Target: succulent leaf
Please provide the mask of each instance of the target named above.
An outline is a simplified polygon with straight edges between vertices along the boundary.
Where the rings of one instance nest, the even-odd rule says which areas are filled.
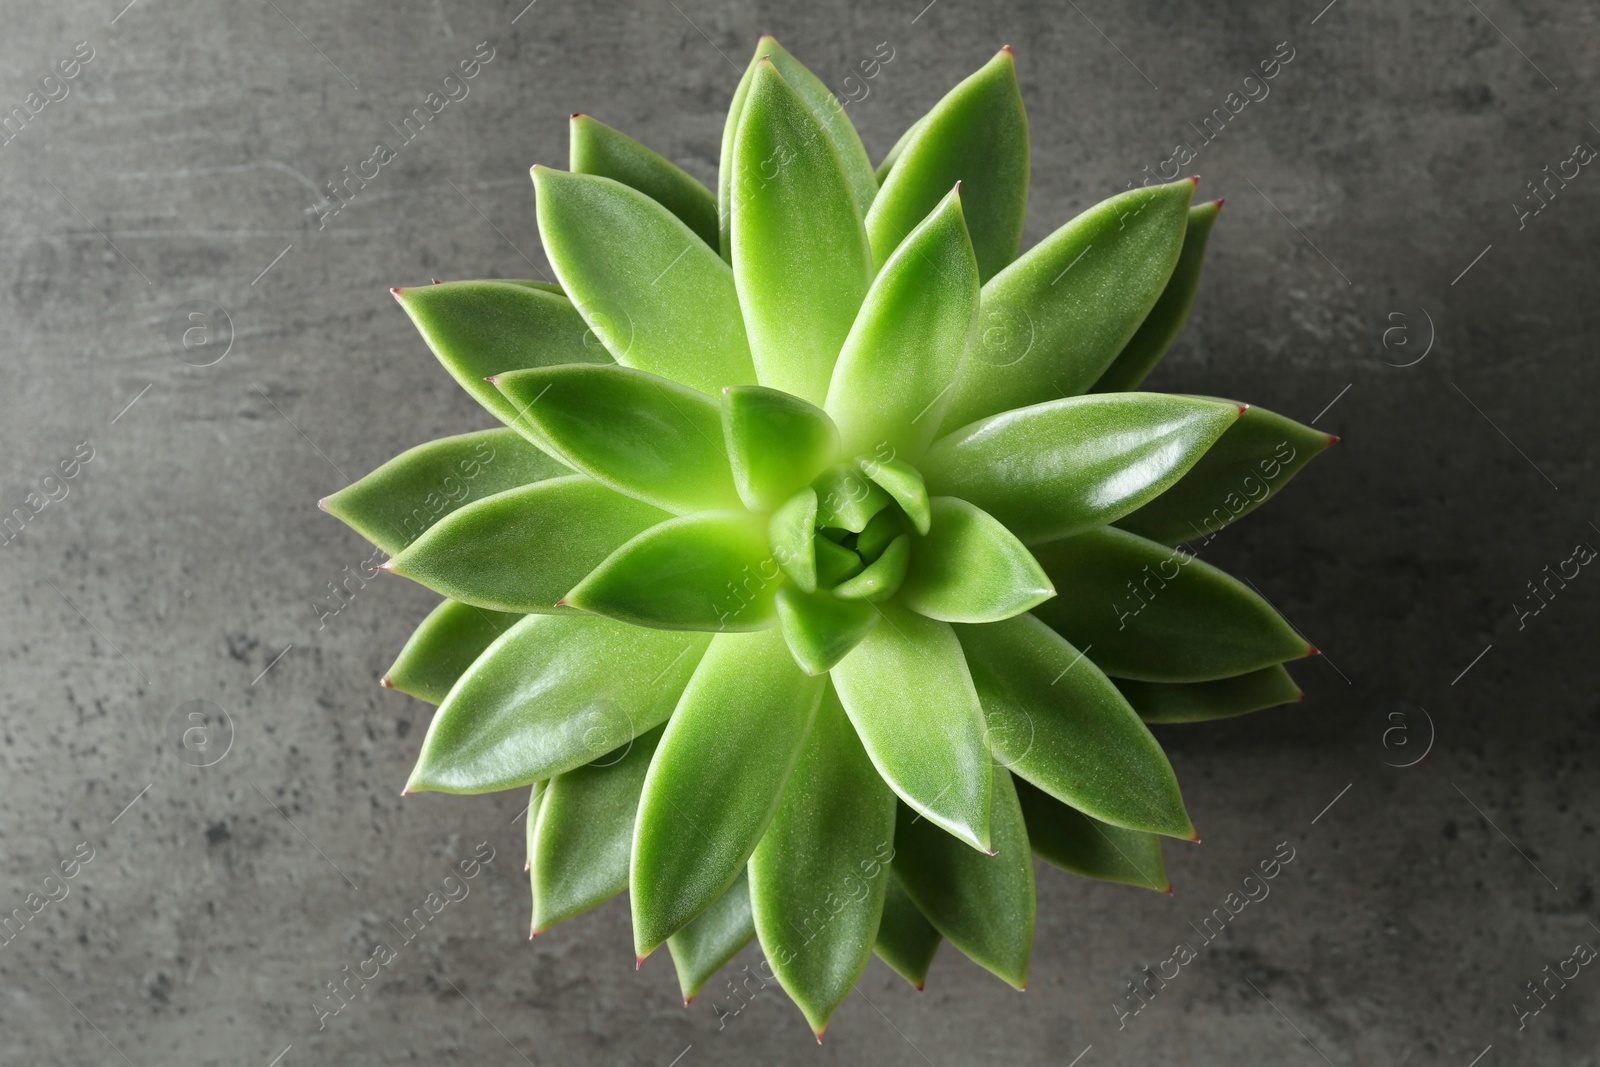
[[[1166,286],[1182,246],[1194,182],[1187,180],[1132,190],[1096,205],[1055,232],[985,284],[980,300],[981,335],[957,382],[942,428],[944,433],[988,415],[1083,392],[1090,388],[1128,343]]]
[[[498,375],[494,384],[521,410],[523,419],[534,426],[548,449],[573,468],[622,493],[676,513],[740,506],[722,437],[721,416],[717,403],[704,395],[668,379],[629,368],[568,365]]]
[[[1095,665],[1112,677],[1163,682],[1207,681],[1253,671],[1310,654],[1315,650],[1256,592],[1217,568],[1183,552],[1110,526],[1034,547],[1033,553],[1057,587],[1073,592],[1041,605],[1034,614],[1076,646],[1091,650]]]
[[[990,513],[1026,544],[1061,538],[1120,518],[1156,497],[1179,480],[1239,418],[1244,407],[1228,402],[1146,393],[1120,393],[1066,398],[999,414],[968,425],[935,442],[920,465],[931,492],[963,498]]]
[[[1198,289],[1208,237],[1223,202],[1216,200],[1190,207],[1180,255],[1161,295],[1139,328],[1112,363],[1091,388],[1090,392],[1116,392],[1137,390],[1164,355],[1178,335],[1191,309]]]
[[[816,492],[808,486],[799,490],[774,512],[768,524],[768,540],[775,560],[786,577],[806,594],[817,590],[817,561],[814,543],[818,505]]]
[[[861,556],[835,543],[827,537],[819,535],[812,540],[816,560],[818,585],[826,589],[834,589],[840,583],[861,573],[865,566]]]
[[[826,691],[777,813],[749,861],[749,879],[753,916],[763,950],[777,978],[819,1034],[866,967],[879,924],[893,851],[896,800],[869,760],[831,686]]]
[[[968,502],[952,497],[934,497],[931,501],[932,522],[927,535],[915,539],[910,551],[910,566],[900,590],[902,604],[921,614],[948,622],[991,623],[1023,613],[1056,594],[1056,589],[1025,546],[995,518]]]
[[[493,429],[441,438],[407,450],[364,477],[319,502],[320,506],[391,555],[399,552],[441,518],[474,501],[519,486],[572,473],[512,429]]]
[[[943,197],[883,265],[849,331],[828,388],[826,409],[839,425],[847,453],[916,461],[934,438],[976,328],[979,293],[978,269],[964,220],[959,188]]]
[[[524,616],[519,614],[490,611],[447,598],[429,614],[408,640],[382,680],[384,685],[436,705],[441,702],[454,684],[491,643]]]
[[[752,634],[716,634],[680,699],[646,776],[635,829],[629,882],[637,955],[645,956],[721,896],[740,874],[776,811],[816,713],[826,681],[801,673],[776,629]]]
[[[595,616],[530,616],[515,625],[485,651],[448,694],[431,723],[406,791],[432,790],[453,793],[483,793],[522,786],[568,771],[601,757],[668,719],[709,642],[709,636],[640,629]]]
[[[890,503],[892,498],[863,472],[856,464],[838,464],[823,472],[812,484],[819,500],[817,522],[819,527],[832,527],[860,533],[875,515]]]
[[[849,180],[839,155],[816,115],[768,59],[759,59],[748,91],[734,148],[731,193],[733,274],[759,382],[822,406],[834,365],[872,278],[872,260],[861,218],[850,196]]]
[[[772,511],[812,481],[838,457],[841,435],[825,411],[795,396],[761,386],[735,386],[723,391],[721,414],[723,435],[737,493],[745,506],[754,511]]]
[[[923,989],[928,971],[942,937],[917,907],[892,871],[890,876],[874,950],[882,960],[919,990]]]
[[[894,156],[866,219],[874,260],[881,265],[956,183],[965,183],[968,212],[967,226],[981,281],[987,281],[1015,258],[1021,240],[1029,180],[1029,150],[1027,122],[1010,49],[1004,48],[982,68],[952,89],[909,133]]]
[[[742,870],[737,880],[719,898],[692,921],[669,938],[667,944],[672,957],[686,1006],[700,991],[708,979],[755,937],[747,875]]]
[[[643,781],[665,726],[659,726],[630,740],[626,745],[589,763],[551,778],[537,816],[532,855],[533,916],[531,929],[535,934],[606,901],[627,888],[633,829]]]
[[[906,574],[910,557],[910,536],[903,534],[891,541],[877,558],[867,565],[857,574],[837,584],[832,591],[834,596],[844,600],[877,602],[885,600],[897,593]]]
[[[1147,538],[1169,544],[1209,538],[1226,525],[1259,507],[1285,486],[1299,470],[1334,442],[1337,438],[1261,408],[1250,407],[1181,478],[1153,500],[1116,521],[1116,525]]]
[[[537,482],[480,500],[448,515],[383,565],[384,569],[411,579],[440,594],[486,609],[518,613],[560,613],[559,598],[628,539],[670,516],[659,509],[613,491],[578,474]]]
[[[570,121],[570,172],[609,178],[641,192],[666,208],[715,251],[719,246],[716,196],[694,177],[634,139],[586,115],[574,114]]]
[[[1035,884],[1027,831],[1011,775],[1002,767],[994,768],[992,783],[993,853],[986,855],[963,846],[949,835],[902,810],[896,823],[894,870],[912,900],[938,932],[970,958],[1015,987],[1025,988],[1035,920]]]
[[[961,646],[949,624],[922,617],[892,602],[874,606],[884,617],[831,672],[832,682],[874,765],[892,789],[922,818],[951,833],[976,850],[989,849],[992,761],[986,744],[983,714]]]
[[[860,600],[841,599],[825,589],[808,593],[794,586],[785,585],[777,590],[775,603],[781,631],[798,665],[810,675],[826,674],[864,638],[882,617],[873,606]]]
[[[658,524],[618,548],[561,599],[565,605],[638,625],[668,629],[739,632],[767,628],[775,621],[773,599],[779,568],[768,551],[765,532],[758,520],[747,512],[703,512]]]
[[[712,396],[726,385],[752,383],[756,378],[732,276],[726,263],[684,223],[651,197],[608,178],[534,167],[539,230],[548,257],[569,297],[593,332],[620,364],[671,378]]]
[[[1144,887],[1161,892],[1172,891],[1164,866],[1159,835],[1112,825],[1087,816],[1019,778],[1014,779],[1033,852],[1055,866],[1085,877]]]
[[[592,333],[577,309],[565,296],[530,287],[531,283],[496,281],[464,281],[395,289],[391,291],[439,360],[458,384],[505,424],[532,438],[530,428],[518,421],[517,409],[484,379],[501,372],[568,363],[611,363],[613,358],[601,340]]]
[[[1301,700],[1305,695],[1282,666],[1277,665],[1239,675],[1202,682],[1148,682],[1125,679],[1116,680],[1116,686],[1146,723],[1173,723],[1206,721],[1235,716]]]
[[[865,456],[858,459],[858,464],[871,480],[888,493],[912,522],[917,532],[924,535],[928,533],[931,520],[930,504],[925,481],[921,473],[908,463],[892,458],[882,460]]]
[[[990,746],[1001,763],[1063,802],[1113,825],[1188,839],[1195,837],[1172,768],[1159,744],[1112,682],[1084,654],[1032,616],[1021,616],[994,624],[956,626],[988,724]]]

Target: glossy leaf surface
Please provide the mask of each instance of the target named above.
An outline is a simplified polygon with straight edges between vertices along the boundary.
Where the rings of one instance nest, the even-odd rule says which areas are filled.
[[[909,569],[900,588],[901,603],[924,616],[949,622],[976,623],[996,622],[1024,612],[1056,594],[1053,585],[1025,546],[997,520],[973,504],[953,497],[931,498],[932,523],[926,536],[912,538]]]
[[[382,680],[382,684],[436,705],[441,702],[458,679],[492,642],[522,618],[520,614],[496,612],[447,599],[434,609],[411,636]]]
[[[1172,888],[1164,868],[1159,835],[1115,826],[1092,818],[1059,801],[1020,778],[1014,780],[1033,852],[1053,865],[1084,877],[1144,887],[1168,893]]]
[[[1194,836],[1171,765],[1154,737],[1117,689],[1092,660],[1031,615],[995,624],[957,627],[989,728],[989,742],[999,762],[1059,799],[1092,816],[1115,825],[1189,839]]]
[[[630,885],[635,942],[639,956],[646,955],[716,900],[736,880],[776,811],[815,715],[826,681],[801,673],[776,629],[750,634],[718,634],[712,642],[680,699],[647,775],[635,828]]]
[[[797,663],[809,674],[823,674],[829,671],[863,639],[882,617],[871,604],[856,600],[841,600],[828,591],[807,593],[793,586],[786,585],[778,589],[775,602],[782,633]]]
[[[827,470],[812,483],[818,497],[818,525],[861,532],[871,518],[891,502],[891,497],[871,480],[854,464],[839,464]]]
[[[919,534],[928,534],[931,518],[929,499],[925,481],[921,473],[908,463],[892,458],[881,460],[875,457],[861,457],[857,463],[872,481],[887,492],[911,521]]]
[[[1259,670],[1210,681],[1182,683],[1145,682],[1128,679],[1116,680],[1116,686],[1146,723],[1173,723],[1206,721],[1235,716],[1301,700],[1305,694],[1280,664]]]
[[[814,592],[817,587],[817,564],[814,543],[817,509],[816,492],[807,486],[797,492],[774,512],[768,524],[768,541],[774,558],[785,576],[804,592]]]
[[[1035,614],[1077,647],[1091,649],[1094,663],[1112,677],[1169,682],[1205,681],[1253,671],[1309,654],[1313,650],[1259,594],[1215,567],[1180,551],[1109,526],[1032,548],[1035,555],[1058,589],[1073,591],[1035,608]]]
[[[924,988],[927,974],[942,937],[916,906],[892,870],[874,949],[881,959],[920,991]]]
[[[835,460],[841,443],[838,431],[825,411],[792,395],[759,386],[737,386],[724,391],[721,410],[722,430],[737,492],[747,508],[757,511],[772,511],[809,483]]]
[[[891,541],[877,558],[863,568],[861,572],[835,586],[832,591],[833,595],[841,600],[879,602],[893,596],[901,586],[908,568],[910,556],[910,535],[903,534]]]
[[[700,991],[709,978],[755,937],[747,875],[742,870],[738,878],[721,897],[687,925],[672,935],[667,941],[686,1006]],[[736,998],[739,1007],[731,1011],[736,1014],[743,1009],[743,1001]],[[732,1006],[727,1004],[718,1011],[719,1017]]]
[[[435,714],[407,789],[476,794],[527,785],[598,759],[668,718],[709,641],[708,636],[639,629],[594,616],[532,616],[526,617],[495,642],[462,677]]]
[[[931,492],[965,499],[991,514],[1027,544],[1059,538],[1117,519],[1158,496],[1188,470],[1240,416],[1241,407],[1232,403],[1148,393],[1122,393],[1068,398],[996,415],[968,425],[934,443],[920,465]]]
[[[570,170],[574,173],[595,175],[612,179],[641,192],[666,208],[715,251],[719,245],[716,197],[710,190],[686,172],[639,142],[587,115],[577,114],[572,116],[569,128],[570,144]]]

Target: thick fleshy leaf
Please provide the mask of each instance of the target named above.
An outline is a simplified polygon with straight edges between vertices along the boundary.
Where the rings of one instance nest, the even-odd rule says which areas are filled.
[[[1057,592],[1026,547],[997,520],[974,505],[953,497],[931,498],[932,523],[926,536],[916,537],[910,549],[910,568],[900,589],[900,602],[918,613],[948,622],[989,623],[1019,615],[1052,596]]]
[[[871,518],[891,502],[891,497],[864,474],[856,464],[840,464],[828,469],[812,483],[818,497],[817,525],[861,532]]]
[[[828,591],[808,593],[786,584],[776,593],[776,608],[783,635],[797,663],[810,675],[827,673],[864,638],[882,617],[872,605],[858,600],[841,600]]]
[[[882,186],[898,161],[905,148],[926,121],[927,116],[924,115],[909,126],[884,157],[876,169],[875,174],[878,184]]]
[[[824,536],[817,536],[812,543],[816,561],[818,586],[824,589],[831,589],[841,582],[857,575],[864,569],[863,560],[857,553],[845,548]]]
[[[320,506],[390,554],[398,553],[437,521],[469,503],[514,487],[572,473],[512,429],[493,429],[437,439],[404,452],[357,481],[319,502]]]
[[[827,392],[827,411],[839,425],[847,453],[883,456],[915,462],[934,437],[976,329],[979,298],[978,270],[963,217],[960,189],[950,191],[889,258],[874,281],[844,343]]]
[[[1146,723],[1200,722],[1235,716],[1301,700],[1305,695],[1281,664],[1234,676],[1203,682],[1177,683],[1147,682],[1128,679],[1117,680],[1115,684]]]
[[[770,627],[775,620],[773,598],[781,573],[768,548],[762,522],[747,512],[705,512],[660,523],[621,546],[562,598],[563,604],[641,626],[683,630],[744,631]]]
[[[1171,765],[1154,737],[1114,685],[1089,658],[1030,614],[993,624],[956,626],[983,709],[993,752],[1002,764],[1078,810],[1115,825],[1189,839],[1195,837]]]
[[[1175,483],[1239,417],[1244,407],[1228,402],[1150,393],[1122,393],[1067,398],[999,414],[968,425],[934,443],[920,465],[931,493],[962,497],[991,514],[1027,544],[1056,539],[1120,518],[1151,500]]]
[[[968,957],[1017,988],[1025,988],[1035,920],[1034,873],[1027,832],[1011,775],[1002,767],[994,767],[992,787],[993,854],[988,855],[966,848],[946,833],[903,810],[897,819],[894,870],[911,899],[937,930]]]
[[[915,905],[892,870],[874,949],[881,959],[920,991],[924,988],[926,976],[942,937]]]
[[[714,400],[671,380],[629,368],[575,365],[514,372],[496,377],[495,386],[514,402],[551,451],[573,468],[618,491],[676,513],[740,505],[722,439],[720,410]]]
[[[520,614],[491,611],[447,598],[429,614],[408,640],[382,680],[382,684],[436,705],[441,702],[458,679],[492,642],[522,618]]]
[[[755,382],[755,373],[731,272],[723,259],[668,209],[645,194],[605,177],[575,174],[537,166],[533,168],[540,233],[545,250],[569,297],[590,327],[621,364],[667,377],[713,396],[724,386]]]
[[[1029,180],[1029,154],[1027,121],[1010,48],[1003,49],[982,68],[952,89],[908,134],[865,220],[875,261],[881,265],[956,183],[963,183],[971,241],[981,279],[986,281],[1013,260],[1020,245]]]
[[[1084,877],[1150,888],[1159,892],[1172,891],[1164,866],[1159,835],[1123,828],[1096,820],[1055,799],[1020,778],[1013,777],[1033,852],[1053,865]]]
[[[855,550],[862,560],[869,561],[877,559],[895,539],[917,528],[902,509],[886,508],[877,513],[857,536]],[[926,529],[931,513],[925,492],[921,498],[919,513],[923,519],[922,528]]]
[[[832,681],[875,767],[897,794],[920,815],[978,850],[988,850],[992,762],[986,742],[983,714],[962,649],[949,624],[922,617],[892,602],[875,606],[884,618],[831,672]]]
[[[1114,677],[1167,682],[1207,681],[1253,671],[1315,652],[1259,594],[1213,566],[1180,551],[1110,526],[1032,548],[1033,552],[1058,589],[1072,591],[1034,609],[1039,618],[1088,654],[1102,671]]]
[[[1286,485],[1298,470],[1338,439],[1265,409],[1251,407],[1183,477],[1155,499],[1117,520],[1117,526],[1148,538],[1170,544],[1193,541],[1203,543],[1228,524],[1255,509]]]
[[[532,864],[533,914],[531,931],[535,934],[606,901],[627,888],[634,822],[643,782],[664,726],[659,726],[635,738],[619,749],[550,780],[538,814]]]
[[[630,885],[635,943],[638,955],[645,956],[716,900],[738,877],[777,809],[816,712],[826,680],[808,677],[796,666],[779,632],[771,630],[749,634],[717,634],[678,703],[646,778],[634,833]]]
[[[837,356],[871,282],[873,261],[840,156],[814,113],[768,59],[760,59],[756,67],[743,108],[734,150],[732,184],[732,266],[759,382],[822,406]]]
[[[910,534],[902,534],[889,543],[875,560],[865,566],[861,572],[835,585],[831,594],[843,600],[878,602],[893,596],[899,589],[906,575],[911,553]]]
[[[752,82],[761,60],[768,59],[787,83],[806,104],[822,127],[839,156],[858,215],[864,216],[877,190],[878,182],[860,137],[837,98],[814,74],[778,44],[775,38],[767,34],[761,38],[755,53],[737,88],[725,122],[719,169],[719,202],[722,255],[731,262],[734,155],[737,132]]]
[[[537,815],[541,807],[546,781],[536,781],[531,788],[528,806],[523,813],[525,825],[525,872],[531,872],[534,852],[534,843]],[[530,890],[532,884],[530,876]]]
[[[694,177],[634,139],[586,115],[573,114],[570,124],[570,168],[572,172],[609,178],[641,192],[666,208],[714,250],[719,246],[716,196]]]
[[[858,464],[871,480],[888,492],[910,520],[919,534],[928,534],[930,525],[931,514],[926,483],[920,472],[908,463],[893,458],[881,460],[864,456],[858,459]]]
[[[1194,183],[1187,180],[1133,190],[1104,201],[1056,231],[984,285],[980,303],[980,335],[955,387],[942,429],[946,432],[992,414],[1083,392],[1092,386],[1136,332],[1165,287],[1181,250]]]
[[[777,812],[751,858],[749,868],[752,909],[762,948],[777,978],[819,1035],[864,969],[875,939],[894,852],[895,798],[871,764],[835,693],[828,687]]]
[[[386,570],[409,578],[445,596],[491,610],[519,613],[560,613],[557,601],[590,571],[631,538],[670,516],[661,510],[611,490],[579,474],[539,482],[482,499],[451,514],[382,566]]]
[[[1110,366],[1093,385],[1091,392],[1115,392],[1136,390],[1165,354],[1179,333],[1192,307],[1199,284],[1208,237],[1222,204],[1217,200],[1193,206],[1189,209],[1187,225],[1179,258],[1160,297],[1136,332]]]
[[[806,487],[797,492],[774,512],[768,524],[768,540],[774,558],[785,575],[802,590],[809,593],[817,589],[817,563],[814,544],[817,510],[817,496],[813,489]]]
[[[559,294],[532,288],[529,283],[498,281],[461,281],[391,290],[445,369],[470,394],[499,419],[527,436],[532,431],[517,419],[517,408],[484,379],[506,371],[571,363],[611,363],[612,356],[569,299]]]
[[[431,790],[454,793],[481,793],[527,785],[596,760],[668,719],[710,640],[705,635],[641,629],[594,616],[534,616],[526,617],[490,646],[452,689],[433,719],[406,791]]]
[[[736,386],[723,391],[721,414],[726,451],[740,499],[753,511],[772,511],[809,483],[838,458],[840,435],[829,416],[821,409],[797,397],[760,386]]]
[[[742,870],[739,878],[721,897],[687,925],[672,935],[667,942],[686,1005],[692,1001],[709,978],[755,937],[747,875]],[[724,1009],[735,1014],[742,1009],[743,1001],[737,1000],[741,1007]]]

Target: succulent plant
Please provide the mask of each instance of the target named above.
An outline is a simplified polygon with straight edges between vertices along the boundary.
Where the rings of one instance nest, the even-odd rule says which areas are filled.
[[[413,448],[321,504],[393,556],[384,567],[447,597],[409,640],[383,682],[438,706],[407,789],[473,793],[532,786],[526,821],[535,934],[629,889],[637,957],[669,944],[686,1001],[751,938],[819,1036],[875,951],[919,988],[942,938],[1011,984],[1025,986],[1036,904],[1032,855],[1079,875],[1168,891],[1159,838],[1196,839],[1170,764],[1147,725],[1236,715],[1301,697],[1281,664],[1314,651],[1256,592],[1184,550],[1269,498],[1333,438],[1274,414],[1227,400],[1137,391],[1187,317],[1220,201],[1191,205],[1197,178],[1131,189],[1090,208],[1018,258],[1029,173],[1028,128],[1009,48],[954,88],[874,168],[844,109],[822,83],[769,36],[744,74],[726,121],[717,193],[634,140],[580,114],[571,118],[571,171],[533,167],[540,235],[559,281],[459,281],[393,290],[437,358],[503,425]]]

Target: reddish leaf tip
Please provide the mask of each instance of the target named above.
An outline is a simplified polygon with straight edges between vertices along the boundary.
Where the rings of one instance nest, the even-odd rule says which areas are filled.
[[[925,983],[919,983],[915,985],[915,988],[919,993],[924,991]]]
[[[1172,886],[1169,881],[1169,884],[1161,891],[1170,897],[1174,895],[1174,890]]]
[[[443,284],[442,279],[432,278],[431,281],[433,285]]]
[[[318,500],[316,505],[320,510],[327,511],[327,503],[328,497],[323,497]]]
[[[490,376],[486,376],[484,380],[492,384],[497,385],[497,380],[500,375],[492,375]]]
[[[402,790],[401,796],[403,797],[411,795],[415,792],[409,784]]]
[[[1327,446],[1330,447],[1340,442],[1341,440],[1340,436],[1332,434],[1327,434]]]
[[[567,599],[563,597],[556,602],[555,606],[560,606],[562,607],[569,606]]]
[[[691,994],[684,997],[684,1007],[688,1008],[695,996]]]
[[[399,299],[402,295],[404,291],[402,287],[391,287],[389,291],[395,298]]]
[[[1196,830],[1193,836],[1189,840],[1193,843],[1201,843],[1201,838]]]
[[[1249,408],[1249,404],[1235,403],[1238,410],[1238,413],[1241,417]]]
[[[640,970],[643,962],[646,957],[642,955],[636,955],[636,972]]]
[[[389,573],[393,573],[393,566],[394,560],[391,558],[378,565],[376,569]]]
[[[575,112],[570,114],[569,118],[573,120],[583,117],[581,112]]]
[[[1311,657],[1321,655],[1320,651],[1316,646],[1308,644],[1307,649],[1306,656]]]
[[[1193,185],[1197,187],[1200,181],[1200,175],[1192,175],[1187,178]]]
[[[1223,206],[1224,206],[1225,202],[1225,198],[1219,198],[1212,202],[1216,205],[1216,208],[1220,211]]]
[[[385,688],[393,689],[394,685],[388,676],[386,675],[380,679],[380,685]]]
[[[1294,698],[1295,702],[1302,702],[1306,696],[1306,692],[1300,689],[1297,693],[1296,698]]]
[[[1014,55],[1013,50],[1009,44],[1002,46],[1001,51],[1008,55]]]
[[[1022,984],[1015,987],[1018,992],[1026,992],[1028,987],[1026,980]]]
[[[823,1037],[825,1029],[814,1031],[817,1043],[821,1045],[823,1041]]]
[[[543,932],[535,928],[530,927],[529,939],[531,940],[536,938]]]

